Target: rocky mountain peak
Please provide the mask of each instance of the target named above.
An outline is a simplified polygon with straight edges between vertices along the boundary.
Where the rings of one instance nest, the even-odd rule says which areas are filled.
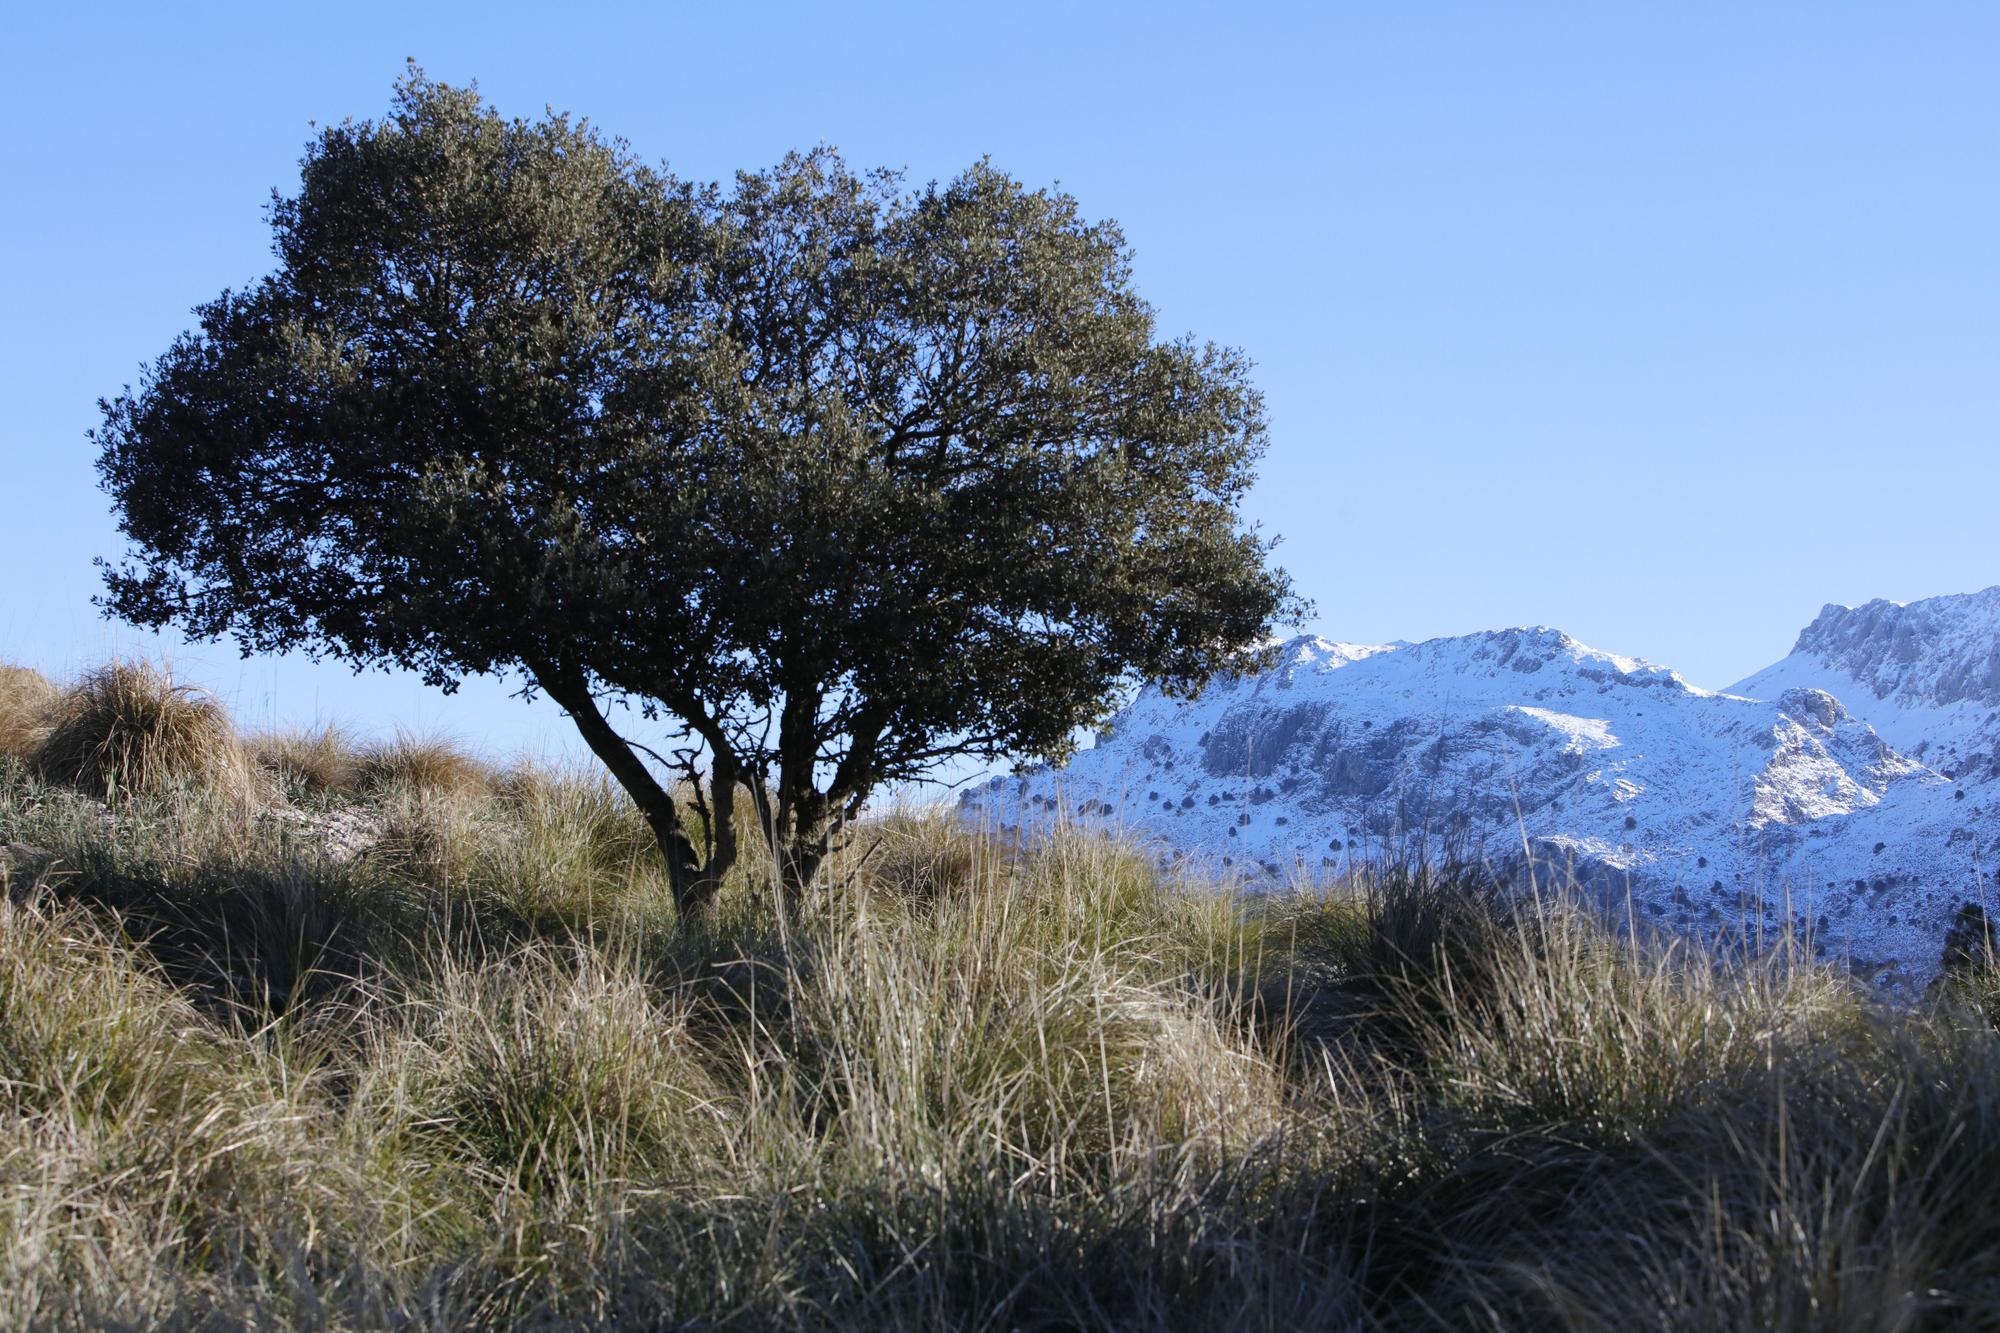
[[[1911,979],[1936,963],[1944,927],[1961,902],[1991,889],[2000,854],[2000,678],[2000,587],[1967,596],[1825,609],[1786,659],[1723,693],[1696,688],[1663,666],[1594,649],[1549,626],[1511,628],[1410,643],[1357,645],[1301,635],[1279,644],[1267,669],[1218,680],[1193,701],[1144,690],[1066,770],[1032,770],[965,793],[966,815],[997,827],[1027,829],[1061,814],[1112,822],[1159,854],[1270,887],[1337,872],[1357,860],[1421,850],[1516,864],[1524,856],[1556,864],[1620,909],[1697,933],[1806,913],[1820,943],[1882,977]]]
[[[1979,592],[1900,603],[1877,599],[1852,608],[1830,603],[1799,636],[1793,652],[1840,671],[1881,699],[1898,697],[1908,703],[1941,706],[1965,703],[2000,707],[2000,585]]]
[[[1795,687],[1784,691],[1779,697],[1778,702],[1781,710],[1793,718],[1823,730],[1830,730],[1849,717],[1847,710],[1835,696],[1823,690],[1804,687]]]

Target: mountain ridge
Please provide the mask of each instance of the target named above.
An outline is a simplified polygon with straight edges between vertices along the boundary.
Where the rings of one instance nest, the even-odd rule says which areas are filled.
[[[1784,659],[1722,691],[1695,686],[1665,666],[1593,648],[1552,626],[1518,627],[1395,645],[1347,644],[1304,635],[1281,642],[1268,669],[1218,681],[1192,701],[1143,690],[1065,770],[1035,769],[984,783],[961,798],[965,815],[1009,829],[1030,828],[1059,812],[1119,824],[1162,858],[1272,886],[1341,871],[1364,859],[1447,851],[1508,868],[1548,862],[1653,923],[1698,933],[1802,919],[1821,944],[1882,982],[1916,984],[1934,969],[1946,928],[1961,903],[1984,897],[2000,859],[2000,697],[2000,587],[1952,597],[1823,609]]]

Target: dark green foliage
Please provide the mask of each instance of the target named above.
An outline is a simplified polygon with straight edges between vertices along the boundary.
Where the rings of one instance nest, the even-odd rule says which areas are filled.
[[[1974,1007],[1987,1021],[2000,1029],[2000,956],[1996,956],[1995,929],[1982,903],[1968,901],[1962,904],[1947,934],[1940,963],[1940,974],[1932,986]]]
[[[562,705],[656,829],[683,904],[705,901],[735,857],[733,802],[746,793],[792,887],[810,880],[831,841],[881,783],[922,776],[951,755],[1057,755],[1136,678],[1192,690],[1293,605],[1287,581],[1235,514],[1265,440],[1260,401],[1237,352],[1158,338],[1116,226],[1085,221],[1069,196],[1028,189],[982,161],[949,183],[911,190],[893,173],[856,174],[825,148],[717,188],[678,181],[577,121],[505,121],[465,91],[410,75],[386,119],[329,128],[307,149],[299,193],[272,205],[277,271],[213,302],[135,390],[105,404],[100,467],[137,557],[107,573],[111,613],[261,650],[306,649],[363,664],[412,666],[446,689],[470,673],[517,673]],[[668,765],[705,779],[702,847],[606,704],[665,719],[680,737]]]
[[[1993,926],[1983,904],[1967,901],[1961,905],[1947,934],[1941,961],[1942,970],[1946,975],[1970,973],[1993,965],[1996,950]]]

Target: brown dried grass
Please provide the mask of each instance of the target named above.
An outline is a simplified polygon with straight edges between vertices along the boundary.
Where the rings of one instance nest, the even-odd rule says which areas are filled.
[[[178,786],[199,784],[241,797],[251,790],[250,769],[226,712],[212,694],[174,680],[166,668],[143,662],[118,662],[87,673],[54,703],[49,728],[31,755],[30,765],[42,779],[109,796],[154,795]]]
[[[0,664],[0,758],[30,759],[47,733],[54,707],[61,695],[60,689],[39,671],[10,664]]]
[[[461,796],[491,796],[499,788],[495,772],[454,740],[440,735],[423,735],[399,730],[392,741],[374,743],[361,750],[358,773],[363,787],[376,790],[399,788]]]
[[[250,755],[255,764],[288,791],[315,797],[356,794],[362,786],[363,757],[349,734],[336,725],[327,724],[315,729],[298,729],[260,734],[247,742]]]

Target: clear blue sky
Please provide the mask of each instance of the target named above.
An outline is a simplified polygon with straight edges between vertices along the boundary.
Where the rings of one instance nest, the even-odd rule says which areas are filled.
[[[576,111],[689,176],[717,177],[820,141],[922,178],[948,176],[981,154],[1031,183],[1062,182],[1092,214],[1122,221],[1164,327],[1246,347],[1268,398],[1273,444],[1252,506],[1333,637],[1379,641],[1540,622],[1721,686],[1780,656],[1821,603],[1967,591],[2000,581],[2000,5],[1901,3],[1870,5],[843,5],[24,6],[7,25],[0,370],[0,656],[60,671],[159,645],[96,617],[91,557],[120,549],[85,439],[95,408],[187,325],[191,306],[268,270],[267,194],[291,186],[310,122],[379,115],[407,55],[445,81],[475,80],[503,112]],[[337,716],[363,729],[443,727],[497,751],[568,744],[560,717],[477,685],[449,703],[409,680],[291,662],[239,662],[232,647],[167,645],[183,673],[219,687],[250,722]]]

